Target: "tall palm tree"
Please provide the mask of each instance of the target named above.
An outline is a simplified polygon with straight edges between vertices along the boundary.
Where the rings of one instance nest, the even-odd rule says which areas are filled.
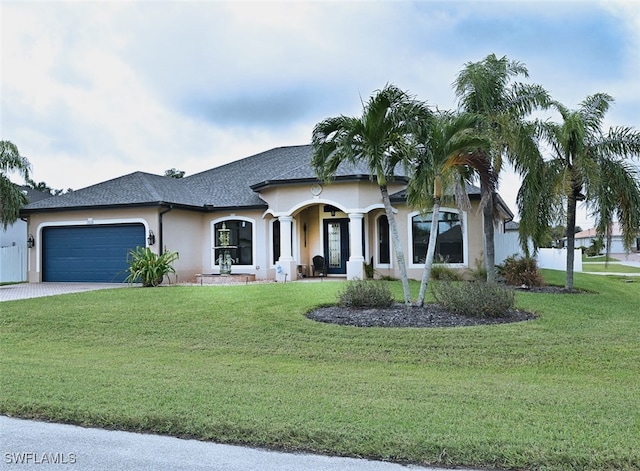
[[[22,176],[26,181],[29,177],[30,165],[28,159],[20,155],[17,146],[9,141],[0,141],[0,218],[2,221],[2,226],[5,230],[18,219],[21,207],[27,204],[27,199],[18,186],[10,181],[8,174],[15,172]]]
[[[516,154],[515,148],[519,146],[518,139],[524,136],[519,130],[524,124],[524,118],[536,108],[549,106],[549,94],[540,86],[515,82],[511,79],[520,76],[528,78],[528,71],[525,65],[517,61],[510,60],[505,56],[499,59],[492,53],[481,62],[467,62],[453,83],[460,109],[468,112],[482,115],[484,118],[478,129],[490,139],[492,143],[486,154],[491,163],[491,170],[495,175],[494,180],[497,180],[502,168],[504,156],[512,163],[524,157]],[[493,193],[483,205],[483,225],[485,241],[485,263],[488,281],[495,281],[494,209]],[[483,194],[488,194],[483,187]]]
[[[312,164],[319,178],[326,181],[332,179],[341,163],[364,163],[370,171],[372,180],[376,181],[380,189],[386,215],[388,220],[403,287],[405,304],[410,306],[411,300],[405,258],[388,192],[388,183],[394,180],[397,165],[404,165],[406,170],[410,160],[417,152],[417,140],[414,135],[424,126],[430,115],[429,108],[392,84],[388,84],[383,89],[376,92],[363,107],[362,117],[351,117],[341,116],[325,119],[314,127],[312,137],[313,153]]]
[[[602,130],[604,117],[614,99],[607,94],[597,93],[586,98],[576,110],[570,110],[560,103],[553,101],[553,106],[562,116],[562,123],[546,122],[539,123],[539,137],[548,145],[551,156],[540,165],[537,172],[528,175],[526,184],[533,188],[547,189],[541,193],[546,197],[540,198],[539,207],[543,209],[543,214],[553,215],[559,204],[566,204],[565,212],[567,223],[567,261],[565,289],[572,290],[574,286],[574,259],[576,216],[577,203],[584,200],[596,219],[598,233],[605,236],[615,217],[621,226],[625,248],[629,250],[640,226],[640,183],[638,170],[627,159],[640,157],[640,132],[625,126],[613,127],[605,134]],[[519,210],[526,216],[533,209],[521,201]]]
[[[429,121],[430,125],[424,128],[420,139],[424,144],[414,165],[407,196],[409,205],[424,210],[431,204],[431,226],[417,306],[423,306],[434,258],[438,232],[440,207],[445,198],[453,200],[460,209],[467,211],[470,207],[466,186],[471,181],[474,174],[479,176],[486,191],[492,194],[495,188],[495,184],[488,160],[481,150],[489,146],[489,141],[479,136],[476,131],[480,119],[478,115],[464,113],[456,115],[450,112],[439,112]]]

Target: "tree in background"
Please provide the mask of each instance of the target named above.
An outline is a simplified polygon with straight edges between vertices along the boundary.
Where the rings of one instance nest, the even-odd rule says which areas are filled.
[[[550,215],[562,213],[566,216],[567,245],[566,290],[572,290],[574,285],[573,271],[576,227],[576,210],[578,202],[585,201],[596,221],[598,235],[606,235],[616,218],[621,228],[624,247],[628,250],[635,239],[640,223],[640,182],[638,169],[626,159],[640,156],[640,133],[632,128],[622,126],[610,128],[606,135],[602,130],[604,117],[614,99],[607,94],[597,93],[586,98],[576,110],[571,110],[555,100],[552,105],[561,114],[562,122],[558,123],[549,121],[539,122],[537,127],[541,141],[547,144],[551,155],[549,159],[540,158],[538,166],[531,166],[532,171],[523,180],[523,189],[529,189],[518,196],[518,207],[526,231],[535,225],[530,223],[538,218],[537,224],[549,225],[549,221],[539,220],[538,214]],[[536,205],[531,205],[526,196],[539,195]]]
[[[9,174],[16,173],[21,176],[26,180],[29,178],[30,164],[27,158],[20,155],[17,146],[9,141],[0,141],[0,217],[2,220],[2,226],[5,230],[18,219],[20,210],[28,202],[26,197],[17,185],[10,181]]]
[[[47,183],[43,181],[37,183],[30,178],[26,178],[26,186],[35,190],[52,195],[53,196],[74,192],[70,187],[66,190],[56,189],[51,188]]]
[[[172,168],[165,171],[164,176],[179,179],[184,177],[185,175],[185,171],[174,169],[176,168]]]

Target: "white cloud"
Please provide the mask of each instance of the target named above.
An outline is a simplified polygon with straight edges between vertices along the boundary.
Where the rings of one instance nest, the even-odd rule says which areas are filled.
[[[35,178],[58,188],[77,188],[137,170],[159,173],[173,167],[193,173],[277,146],[309,143],[313,124],[331,115],[357,115],[372,92],[391,82],[439,108],[452,108],[456,101],[450,84],[467,61],[478,61],[491,52],[525,62],[534,82],[542,84],[569,107],[574,107],[588,94],[603,90],[618,99],[611,112],[611,123],[640,127],[638,78],[640,70],[640,12],[635,2],[582,2],[361,1],[349,2],[302,1],[290,2],[161,1],[101,2],[2,2],[1,138],[12,140],[33,163]],[[514,209],[516,182],[505,174],[502,184],[503,196]]]

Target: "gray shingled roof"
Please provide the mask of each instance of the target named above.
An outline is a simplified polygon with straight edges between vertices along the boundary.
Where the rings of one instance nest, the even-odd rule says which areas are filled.
[[[91,207],[104,207],[130,205],[153,205],[161,203],[177,204],[187,206],[202,206],[201,200],[185,185],[178,179],[150,174],[142,172],[136,172],[85,188],[32,203],[23,208],[25,212],[56,209],[58,210]]]
[[[52,197],[53,196],[49,193],[38,190],[25,186],[19,186],[20,190],[25,194],[29,203]]]
[[[52,197],[44,201],[33,202],[23,209],[26,213],[40,211],[74,209],[90,207],[139,206],[149,206],[167,204],[202,209],[237,207],[255,207],[266,208],[266,204],[253,189],[293,181],[316,181],[316,176],[311,166],[312,149],[309,145],[276,148],[181,179],[177,179],[141,172],[137,172],[62,195]],[[336,178],[368,178],[369,171],[363,166],[342,165],[336,173]]]
[[[94,207],[153,206],[171,205],[200,210],[240,207],[267,208],[266,204],[255,190],[271,185],[285,184],[292,181],[317,181],[311,162],[313,153],[310,145],[276,148],[199,173],[180,179],[140,172],[136,172],[68,193],[32,202],[23,208],[24,213],[43,211],[67,210]],[[336,173],[336,179],[356,179],[369,178],[369,171],[364,165],[341,165]],[[393,201],[406,200],[406,193],[402,191],[391,196]],[[478,187],[468,187],[469,195],[480,194]],[[404,173],[399,166],[396,171],[397,177],[404,178]]]

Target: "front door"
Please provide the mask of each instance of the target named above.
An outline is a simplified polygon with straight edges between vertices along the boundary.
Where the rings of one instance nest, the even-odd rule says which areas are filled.
[[[328,274],[346,274],[346,263],[349,258],[349,219],[328,219],[324,221],[324,251]]]

